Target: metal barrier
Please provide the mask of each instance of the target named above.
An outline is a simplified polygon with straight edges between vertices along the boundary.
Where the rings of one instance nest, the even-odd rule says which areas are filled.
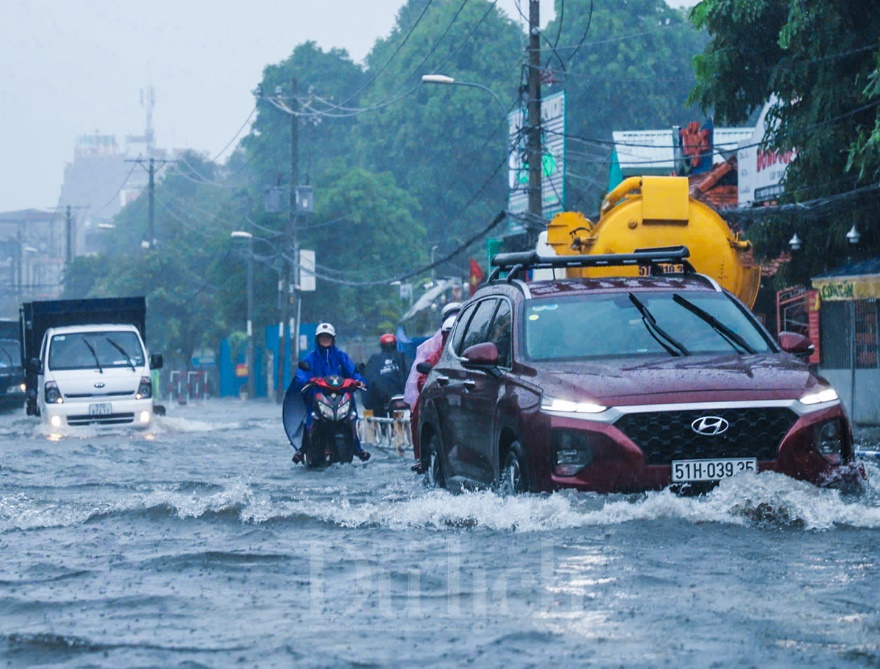
[[[186,405],[191,402],[197,404],[204,402],[207,398],[207,371],[193,371],[175,370],[170,372],[170,386],[169,391],[172,401],[180,405]]]
[[[360,423],[362,432],[360,436],[363,443],[376,447],[393,450],[399,455],[403,455],[408,450],[412,451],[412,446],[410,426],[410,409],[403,409],[393,411],[393,417],[381,418],[372,415],[372,411],[366,410]]]

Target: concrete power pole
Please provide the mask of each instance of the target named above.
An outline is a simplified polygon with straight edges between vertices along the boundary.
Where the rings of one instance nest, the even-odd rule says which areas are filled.
[[[544,223],[542,203],[543,197],[542,181],[543,159],[541,122],[541,64],[540,41],[540,0],[529,0],[529,18],[528,75],[527,96],[528,140],[527,144],[529,172],[528,177],[528,203],[527,240],[528,248],[533,249],[537,241],[537,236]]]
[[[168,160],[149,158],[146,169],[148,174],[148,218],[146,238],[141,246],[152,249],[155,248],[156,243],[155,228],[154,201],[155,195],[155,177],[158,165],[159,168],[167,164],[176,162],[176,160]],[[143,167],[145,162],[143,158],[138,158],[124,161],[136,163]]]
[[[282,241],[281,314],[281,321],[279,329],[280,338],[277,393],[276,398],[278,402],[283,402],[285,391],[285,373],[292,360],[288,362],[287,357],[288,341],[298,334],[291,326],[291,304],[295,298],[291,276],[292,265],[288,255],[292,250],[295,259],[297,251],[296,217],[297,213],[296,194],[296,187],[298,180],[298,105],[296,97],[297,83],[295,77],[292,81],[290,109],[294,112],[290,114],[291,132],[289,201],[288,216]]]
[[[65,246],[66,248],[65,259],[66,265],[69,269],[73,256],[73,222],[71,210],[71,205],[66,205],[66,216],[65,220],[66,228],[66,242]]]

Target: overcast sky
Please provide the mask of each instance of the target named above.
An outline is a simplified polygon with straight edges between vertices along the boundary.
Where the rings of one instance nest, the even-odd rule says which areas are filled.
[[[261,78],[263,67],[286,59],[297,44],[314,39],[322,48],[345,47],[356,62],[361,62],[377,38],[389,35],[402,0],[0,0],[0,183],[0,212],[30,208],[52,208],[58,203],[65,164],[72,161],[76,137],[88,133],[114,134],[123,145],[125,135],[143,133],[146,115],[140,104],[140,91],[151,84],[156,94],[153,122],[157,145],[162,148],[191,148],[215,157],[233,138],[253,109],[252,91]],[[553,0],[541,0],[542,24],[552,17]],[[517,0],[499,0],[499,6],[516,18]],[[669,0],[673,6],[691,5],[697,0]]]

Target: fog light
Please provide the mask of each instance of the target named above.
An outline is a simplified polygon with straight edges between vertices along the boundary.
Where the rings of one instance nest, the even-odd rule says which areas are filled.
[[[554,474],[561,476],[574,476],[593,462],[593,451],[585,434],[578,432],[562,430],[554,430],[551,439],[554,462]]]
[[[50,423],[52,427],[61,427],[62,422],[61,417],[57,415],[53,415],[50,419]]]
[[[814,430],[814,442],[819,452],[826,456],[838,456],[842,455],[843,447],[843,436],[840,421],[836,419],[818,425]]]
[[[150,419],[150,412],[148,411],[142,411],[140,414],[140,422],[144,424],[145,424],[149,423]]]

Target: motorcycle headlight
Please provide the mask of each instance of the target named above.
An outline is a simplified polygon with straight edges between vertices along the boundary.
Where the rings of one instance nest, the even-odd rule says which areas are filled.
[[[59,403],[63,403],[63,398],[55,381],[49,381],[45,383],[44,391],[45,395],[45,400],[47,404]]]
[[[325,399],[323,395],[319,394],[315,396],[315,404],[320,415],[325,418],[330,420],[334,420],[335,416],[333,408]]]
[[[140,381],[136,395],[136,399],[144,399],[152,397],[152,383],[150,377],[142,376]]]
[[[340,416],[344,416],[348,414],[351,403],[350,399],[344,399],[340,404],[336,413]]]

